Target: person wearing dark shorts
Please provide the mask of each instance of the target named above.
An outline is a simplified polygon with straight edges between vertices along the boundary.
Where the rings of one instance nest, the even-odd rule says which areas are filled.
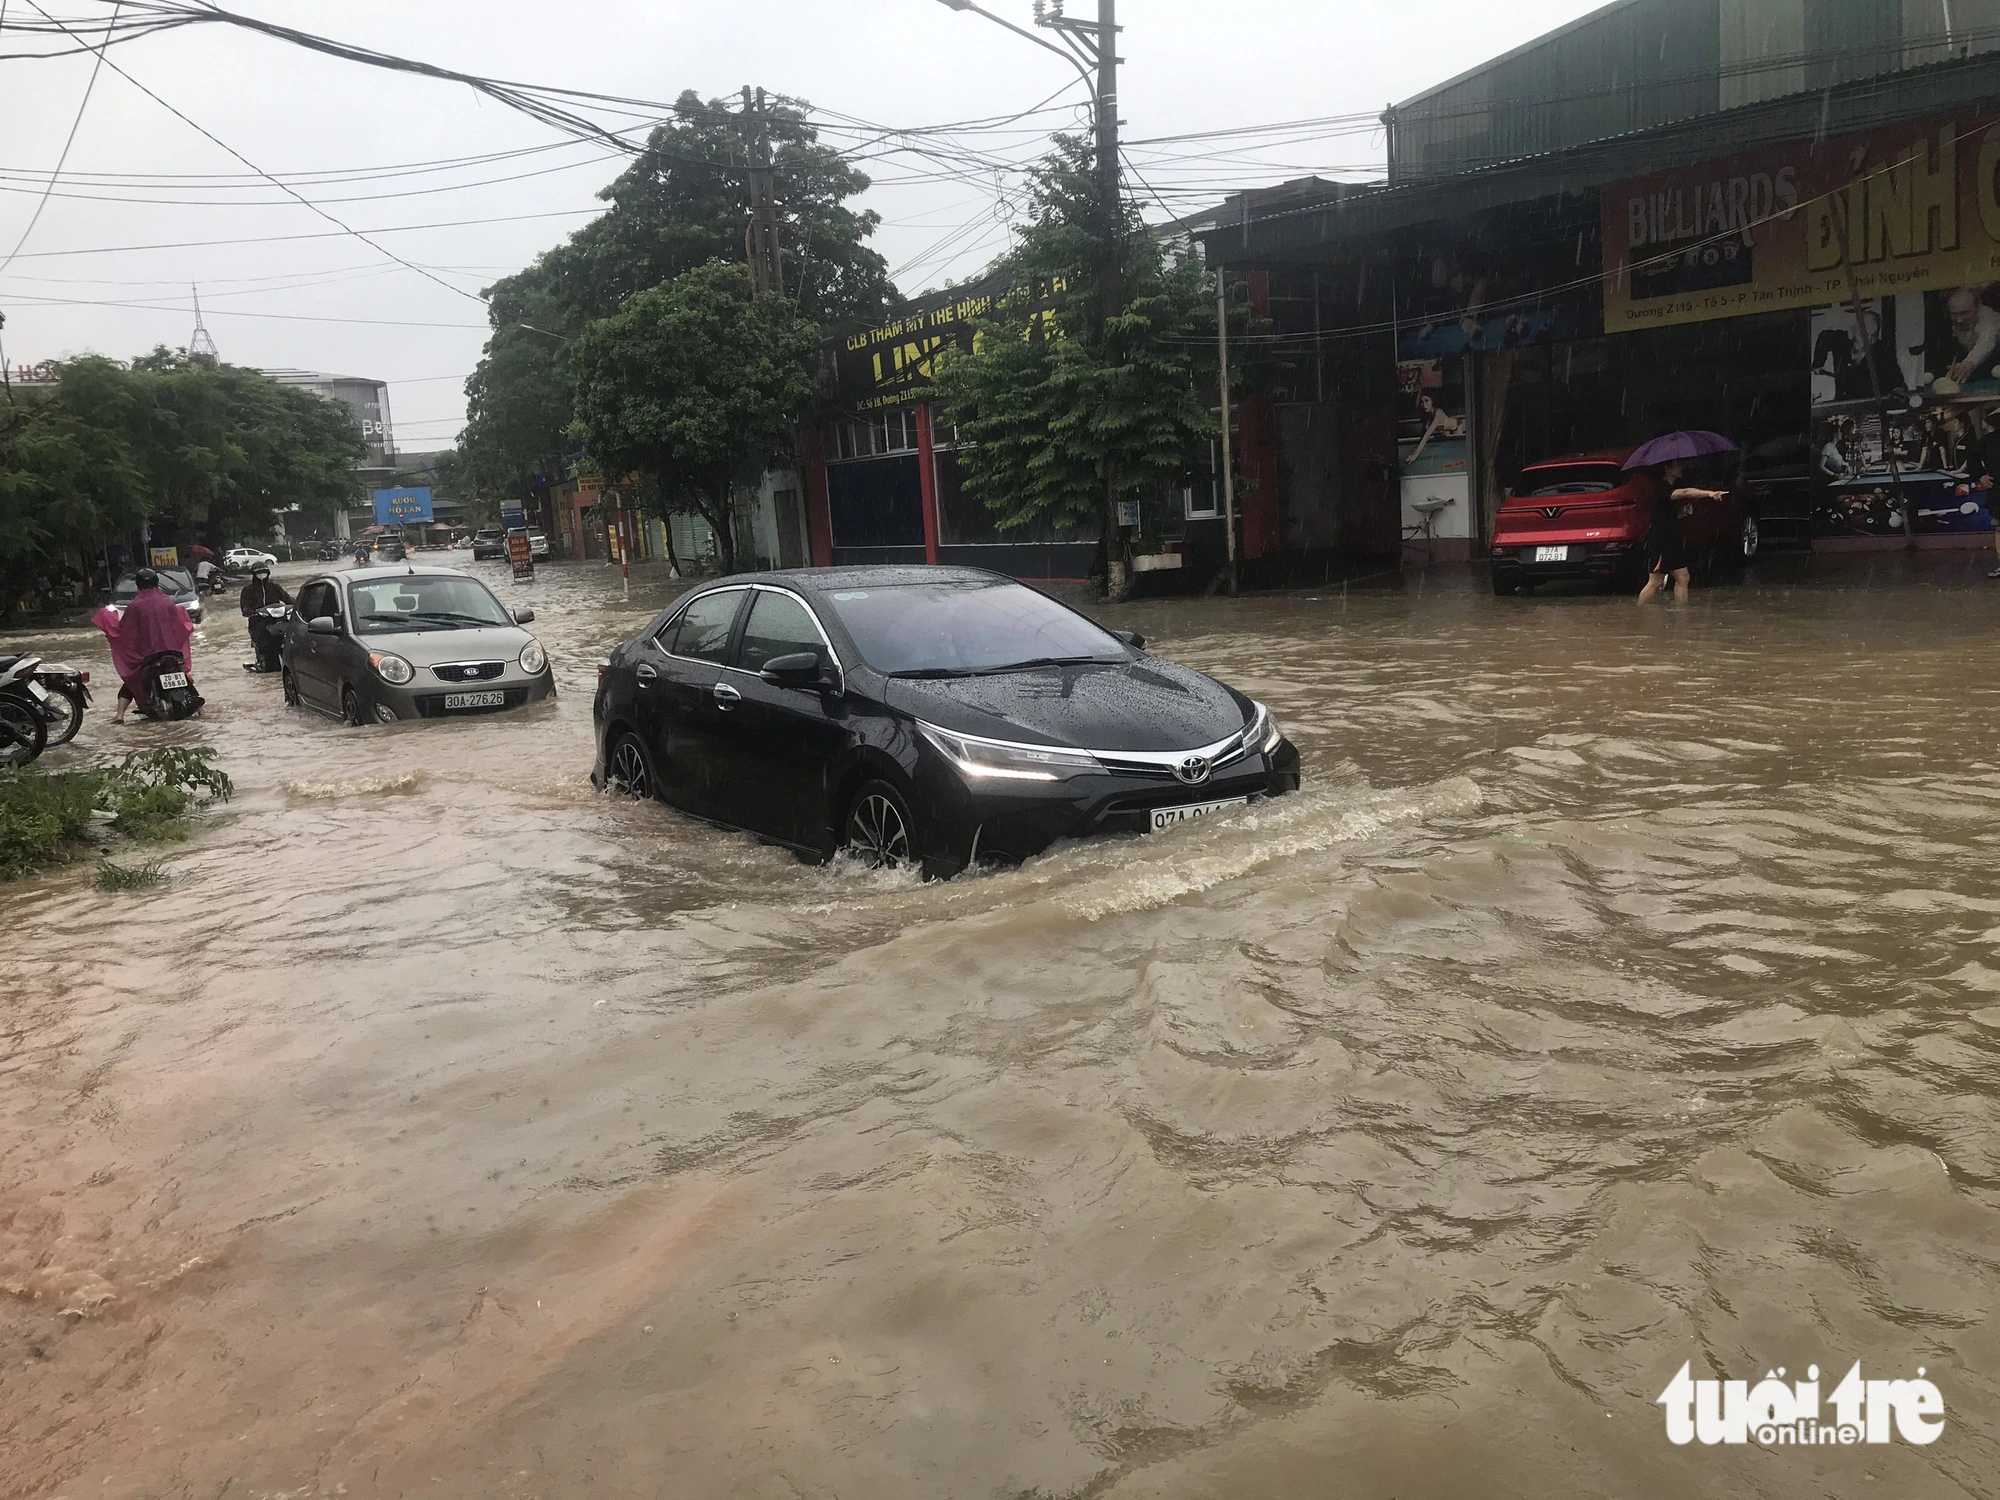
[[[1686,602],[1691,580],[1691,563],[1682,538],[1681,517],[1684,504],[1698,500],[1722,500],[1726,492],[1680,486],[1683,469],[1678,459],[1653,468],[1653,525],[1646,544],[1649,576],[1637,599],[1642,606],[1658,595],[1671,576],[1676,603]]]

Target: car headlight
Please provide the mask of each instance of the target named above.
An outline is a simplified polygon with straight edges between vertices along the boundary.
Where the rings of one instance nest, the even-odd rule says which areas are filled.
[[[530,675],[538,675],[543,671],[548,661],[544,651],[537,641],[531,639],[521,652],[518,659],[521,670]]]
[[[1077,775],[1104,771],[1103,764],[1088,752],[999,741],[962,735],[920,721],[919,732],[965,776],[972,779],[1054,781]]]
[[[1252,753],[1265,754],[1275,749],[1283,737],[1282,733],[1267,707],[1260,703],[1254,703],[1255,715],[1245,734],[1244,744]]]
[[[393,685],[405,685],[414,678],[414,668],[407,660],[394,653],[370,653],[371,664],[383,680]]]

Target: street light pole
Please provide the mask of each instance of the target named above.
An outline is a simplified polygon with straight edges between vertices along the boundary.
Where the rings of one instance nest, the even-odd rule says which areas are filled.
[[[1066,45],[1058,47],[968,0],[939,0],[953,10],[970,11],[1065,58],[1094,90],[1096,109],[1095,139],[1100,197],[1102,260],[1099,277],[1101,337],[1108,363],[1113,353],[1111,325],[1124,309],[1122,240],[1124,229],[1119,145],[1116,0],[1098,0],[1095,22],[1066,17],[1062,0],[1035,0],[1035,26],[1056,33]],[[1118,475],[1108,464],[1104,475],[1107,552],[1107,591],[1113,600],[1123,599],[1130,590],[1129,539],[1117,518]]]

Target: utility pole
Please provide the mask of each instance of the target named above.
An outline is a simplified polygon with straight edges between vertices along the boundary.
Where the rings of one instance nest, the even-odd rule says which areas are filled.
[[[765,91],[760,87],[753,92],[747,84],[742,90],[742,118],[750,192],[750,220],[746,233],[746,252],[757,292],[783,295],[783,271]]]
[[[1217,266],[1217,300],[1220,408],[1220,450],[1225,509],[1227,564],[1227,586],[1232,597],[1238,593],[1238,571],[1233,473],[1226,278],[1222,268]]]
[[[1066,17],[1062,0],[1036,1],[1035,25],[1056,32],[1080,60],[1095,67],[1096,123],[1095,131],[1103,245],[1099,291],[1103,341],[1107,362],[1116,362],[1110,325],[1123,311],[1123,219],[1119,134],[1116,0],[1098,0],[1095,23]],[[1107,594],[1115,601],[1129,596],[1131,536],[1118,522],[1118,475],[1107,465],[1105,480],[1107,556]]]

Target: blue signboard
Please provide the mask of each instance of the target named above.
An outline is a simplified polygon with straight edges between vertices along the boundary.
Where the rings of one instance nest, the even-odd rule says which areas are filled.
[[[414,523],[430,523],[434,522],[432,490],[428,487],[405,489],[378,489],[371,492],[376,522],[385,525],[400,525]]]
[[[509,531],[522,530],[526,528],[525,511],[520,508],[504,508],[500,513],[502,528]]]

